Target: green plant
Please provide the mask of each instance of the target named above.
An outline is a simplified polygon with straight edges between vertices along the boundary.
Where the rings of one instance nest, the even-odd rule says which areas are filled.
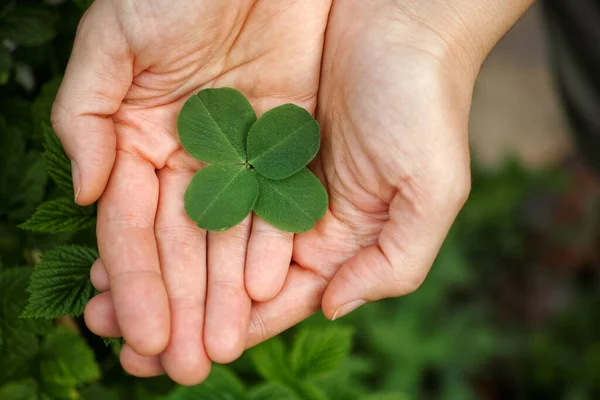
[[[201,169],[193,178],[185,194],[185,209],[189,216],[203,229],[218,231],[226,230],[239,223],[252,211],[277,228],[292,232],[303,232],[311,229],[327,210],[327,193],[317,177],[305,167],[316,155],[320,144],[319,126],[309,113],[300,107],[288,103],[268,111],[258,120],[249,102],[239,91],[229,88],[203,90],[186,101],[179,115],[177,125],[181,143],[190,155],[203,162],[212,164]]]

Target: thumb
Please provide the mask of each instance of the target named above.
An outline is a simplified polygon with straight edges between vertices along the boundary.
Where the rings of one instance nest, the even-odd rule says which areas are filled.
[[[416,203],[414,198],[399,190],[390,205],[389,220],[384,226],[376,244],[366,248],[342,265],[334,276],[323,295],[322,308],[325,315],[330,319],[334,320],[347,314],[366,303],[385,298],[401,296],[415,291],[424,280],[446,236],[451,225],[468,194],[468,188],[459,193],[441,196],[446,202],[435,202],[431,201]]]
[[[132,81],[132,69],[133,61],[113,11],[100,8],[107,8],[108,2],[95,2],[81,20],[64,78],[52,108],[51,118],[53,127],[72,163],[72,167],[75,201],[81,205],[88,205],[96,201],[102,193],[107,183],[114,162],[116,151],[116,140],[112,115],[119,109]]]

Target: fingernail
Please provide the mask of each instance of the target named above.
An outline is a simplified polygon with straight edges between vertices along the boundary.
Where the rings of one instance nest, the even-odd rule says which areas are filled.
[[[361,299],[357,300],[356,300],[346,303],[347,304],[341,306],[337,309],[333,315],[332,320],[333,321],[346,315],[355,310],[366,303],[366,301]]]
[[[81,187],[80,182],[80,177],[79,170],[77,164],[75,160],[71,160],[72,178],[73,185],[74,189],[74,198],[75,202],[77,202],[79,194],[80,194]]]

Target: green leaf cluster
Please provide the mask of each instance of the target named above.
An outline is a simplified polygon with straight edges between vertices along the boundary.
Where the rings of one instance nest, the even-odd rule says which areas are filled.
[[[292,232],[303,232],[311,229],[326,212],[328,200],[326,191],[317,177],[305,167],[317,154],[320,144],[319,125],[305,109],[292,104],[285,104],[268,111],[258,119],[248,100],[238,91],[230,88],[204,89],[186,101],[178,117],[177,126],[181,143],[188,153],[200,161],[211,164],[203,168],[194,176],[185,193],[185,209],[190,218],[205,230],[222,231],[237,225],[252,211],[275,227]]]

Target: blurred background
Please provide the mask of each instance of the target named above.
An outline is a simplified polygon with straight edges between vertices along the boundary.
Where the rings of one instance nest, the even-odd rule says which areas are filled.
[[[535,5],[505,37],[489,57],[476,84],[470,128],[473,157],[473,189],[425,283],[415,294],[371,304],[333,324],[318,315],[282,335],[278,343],[302,349],[313,331],[314,341],[349,341],[348,349],[341,349],[321,378],[311,381],[321,391],[307,391],[289,379],[278,377],[265,366],[281,355],[271,343],[250,352],[226,371],[249,388],[272,380],[292,387],[296,397],[280,394],[268,398],[335,399],[593,399],[600,398],[599,198],[596,180],[576,152],[556,88],[541,8]],[[53,185],[34,164],[41,151],[41,126],[45,122],[69,53],[77,22],[89,0],[53,1],[37,9],[40,2],[19,0],[21,24],[30,24],[29,36],[12,38],[0,45],[0,252],[0,263],[4,268],[34,265],[44,250],[61,243],[94,243],[93,230],[77,234],[42,235],[25,233],[17,228],[43,199],[54,196]],[[165,379],[139,380],[127,376],[119,369],[117,341],[106,346],[102,340],[87,332],[80,318],[58,320],[55,324],[69,330],[80,340],[98,371],[86,378],[39,368],[40,360],[51,356],[44,349],[49,340],[48,332],[35,332],[36,340],[25,345],[12,343],[6,333],[13,325],[0,305],[0,344],[4,329],[4,343],[0,349],[0,399],[45,398],[128,399],[180,398],[237,399],[218,390],[186,396]],[[9,135],[22,135],[27,155],[16,159],[10,156]],[[0,280],[0,304],[6,304],[8,293],[17,293],[6,277]],[[0,38],[17,32],[0,10]],[[75,361],[66,359],[62,368],[73,369]],[[22,389],[33,385],[37,389],[25,396]],[[369,396],[377,391],[388,395]]]

